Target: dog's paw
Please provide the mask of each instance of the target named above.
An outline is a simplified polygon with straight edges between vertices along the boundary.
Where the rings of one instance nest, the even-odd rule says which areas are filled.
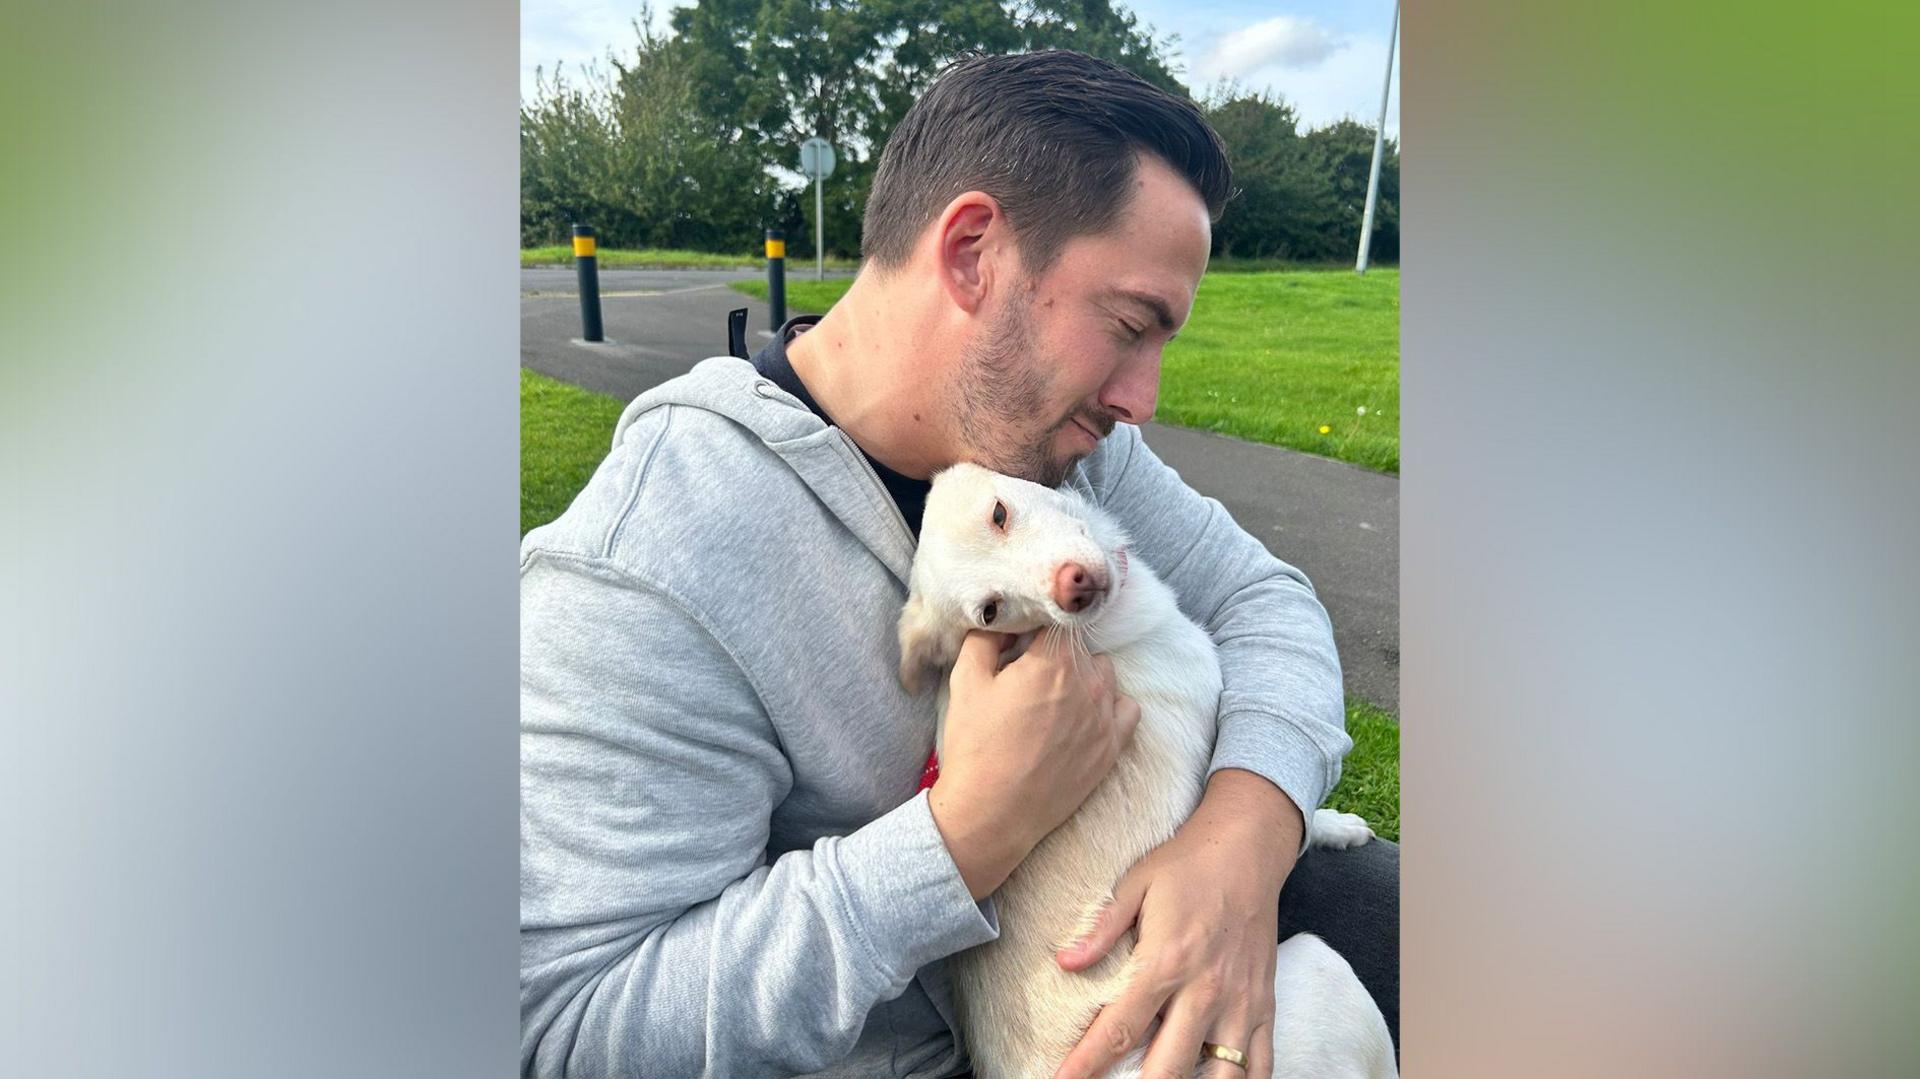
[[[1313,818],[1311,836],[1311,845],[1332,849],[1346,849],[1364,844],[1374,838],[1374,833],[1363,818],[1355,814],[1322,809],[1316,811]]]

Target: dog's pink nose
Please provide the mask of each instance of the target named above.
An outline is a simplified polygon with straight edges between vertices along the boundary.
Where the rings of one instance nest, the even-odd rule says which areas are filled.
[[[1051,597],[1061,609],[1070,613],[1078,613],[1093,605],[1105,588],[1105,583],[1100,574],[1086,566],[1075,562],[1064,562],[1055,570]]]

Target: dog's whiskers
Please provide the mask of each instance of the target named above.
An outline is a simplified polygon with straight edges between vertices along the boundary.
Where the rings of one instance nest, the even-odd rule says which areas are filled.
[[[1064,628],[1069,659],[1077,676],[1082,673],[1081,661],[1084,657],[1090,664],[1092,655],[1084,638],[1085,628],[1081,623],[1066,623]]]

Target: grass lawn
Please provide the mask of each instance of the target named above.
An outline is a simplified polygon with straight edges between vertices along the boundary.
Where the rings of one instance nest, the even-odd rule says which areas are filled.
[[[560,516],[610,449],[614,426],[625,403],[551,379],[522,368],[521,377],[521,534]]]
[[[1165,351],[1157,420],[1293,448],[1392,473],[1398,472],[1399,270],[1375,268],[1363,277],[1348,271],[1209,272],[1202,281],[1187,328]],[[822,313],[848,289],[851,280],[788,281],[788,305],[791,313]],[[765,300],[765,281],[731,282],[733,288]]]
[[[766,264],[759,252],[746,252],[736,255],[669,249],[624,249],[600,248],[596,254],[601,268],[662,269],[762,267]],[[572,266],[573,260],[570,244],[521,249],[521,266]],[[826,265],[833,268],[852,269],[858,267],[855,259],[827,258]],[[790,259],[788,271],[792,273],[796,264]],[[806,264],[811,267],[813,260],[807,259]]]
[[[1322,262],[1309,262],[1272,258],[1228,257],[1216,256],[1209,259],[1209,272],[1255,272],[1278,271],[1327,272],[1340,270],[1352,273],[1354,262],[1351,258]],[[1397,270],[1397,264],[1371,261],[1370,272],[1374,269]]]
[[[1366,819],[1378,836],[1398,842],[1399,838],[1399,727],[1393,715],[1355,698],[1349,698],[1347,704],[1347,730],[1355,745],[1344,763],[1341,779],[1324,803],[1330,808],[1359,814]]]
[[[610,448],[613,427],[624,407],[623,401],[573,387],[524,369],[521,373],[521,534],[553,519],[565,510]],[[1341,781],[1326,802],[1331,807],[1363,815],[1381,837],[1398,839],[1399,797],[1399,732],[1394,716],[1357,700],[1348,700],[1348,730],[1356,745],[1346,761]]]
[[[786,297],[789,315],[810,314],[823,314],[851,288],[853,278],[844,278],[815,281],[810,276],[805,279],[797,279],[790,273],[786,283]],[[764,278],[729,282],[729,287],[763,301],[768,298],[768,286]]]

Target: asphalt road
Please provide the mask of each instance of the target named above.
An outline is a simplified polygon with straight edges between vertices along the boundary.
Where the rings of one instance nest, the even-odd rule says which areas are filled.
[[[1324,458],[1192,430],[1149,423],[1143,431],[1150,446],[1194,488],[1221,501],[1243,527],[1311,578],[1333,621],[1349,693],[1398,714],[1398,479]],[[529,269],[522,271],[522,365],[541,373],[626,400],[726,349],[726,313],[733,308],[749,307],[749,349],[757,350],[770,337],[767,305],[728,288],[728,281],[761,277],[759,270],[604,271],[599,275],[606,344],[581,343],[581,320],[573,270]],[[811,279],[811,269],[791,275]]]

